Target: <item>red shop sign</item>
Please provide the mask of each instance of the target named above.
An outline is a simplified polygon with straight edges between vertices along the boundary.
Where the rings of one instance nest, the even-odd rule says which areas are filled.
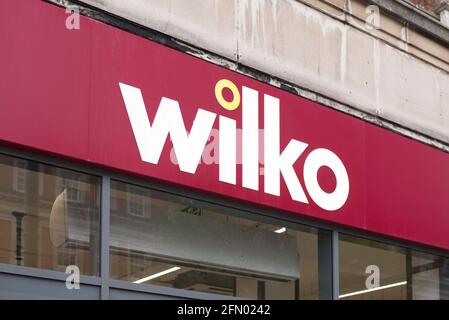
[[[0,4],[0,107],[0,141],[10,143],[189,187],[289,212],[442,248],[449,249],[449,154],[239,74],[82,16],[79,30],[68,30],[65,25],[66,15],[64,9],[35,0],[25,1],[3,0]]]

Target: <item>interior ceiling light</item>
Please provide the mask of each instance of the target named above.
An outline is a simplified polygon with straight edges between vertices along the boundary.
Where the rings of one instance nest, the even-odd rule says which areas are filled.
[[[276,230],[273,232],[280,234],[285,232],[286,230],[286,228],[284,227],[281,228]]]
[[[381,286],[374,288],[364,290],[353,292],[346,294],[340,295],[339,298],[344,298],[352,296],[357,295],[363,294],[376,291],[382,290],[395,287],[400,286],[407,284],[407,281],[403,281],[403,282],[394,283],[389,285]]]
[[[138,280],[134,281],[134,283],[140,284],[145,282],[162,276],[176,271],[182,269],[179,267],[174,267],[169,269],[168,269],[155,274],[149,276]]]

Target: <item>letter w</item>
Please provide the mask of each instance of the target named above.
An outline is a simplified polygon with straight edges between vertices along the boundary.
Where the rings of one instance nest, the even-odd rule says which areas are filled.
[[[170,134],[177,160],[181,171],[194,174],[198,165],[215,120],[216,114],[205,110],[199,109],[194,120],[190,133],[187,133],[179,106],[177,101],[163,97],[161,101],[152,125],[150,123],[146,110],[140,89],[119,82],[120,88],[140,154],[142,160],[153,164],[157,164],[161,155],[168,134]]]

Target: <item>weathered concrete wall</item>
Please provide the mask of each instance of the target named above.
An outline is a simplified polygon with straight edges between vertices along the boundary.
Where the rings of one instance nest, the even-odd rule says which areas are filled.
[[[366,11],[368,5],[360,1],[340,0],[306,0],[302,2],[291,0],[145,0],[125,1],[121,0],[83,0],[85,2],[148,27],[162,32],[235,61],[262,71],[357,109],[401,125],[449,144],[449,49],[408,28],[406,23],[381,15],[379,29],[366,27],[365,20],[373,11]]]

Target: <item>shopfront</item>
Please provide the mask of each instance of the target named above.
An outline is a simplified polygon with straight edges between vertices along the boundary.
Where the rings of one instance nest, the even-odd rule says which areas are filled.
[[[0,53],[0,142],[0,298],[159,299],[163,298],[332,299],[447,299],[449,295],[449,203],[446,195],[449,188],[449,155],[440,150],[211,63],[118,28],[82,16],[79,30],[67,30],[65,9],[40,1],[19,2],[6,0],[0,4],[0,40],[4,45]],[[67,267],[75,267],[81,275],[79,288],[66,288]]]

